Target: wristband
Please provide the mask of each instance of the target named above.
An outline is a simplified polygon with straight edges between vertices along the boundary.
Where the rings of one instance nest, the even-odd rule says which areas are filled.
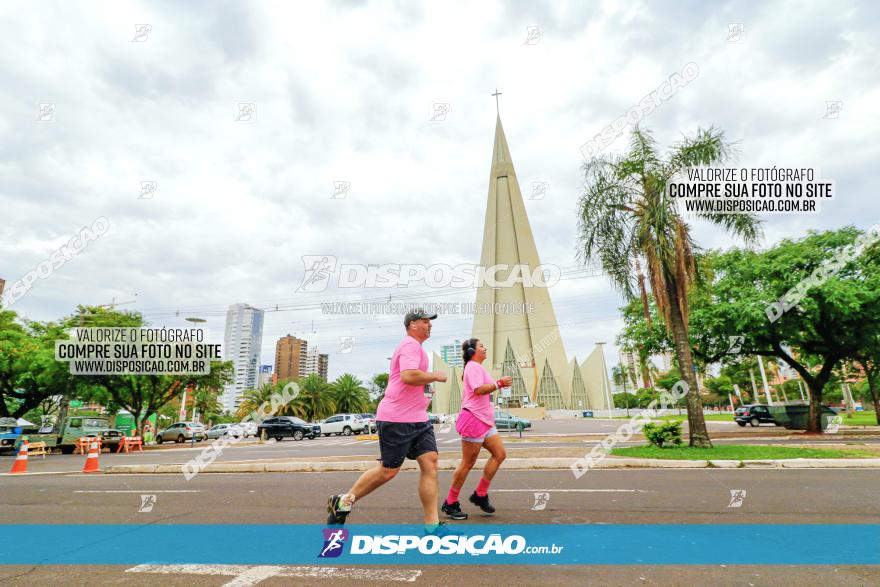
[[[501,388],[502,386],[501,381],[500,379],[495,381],[495,389],[497,390]]]

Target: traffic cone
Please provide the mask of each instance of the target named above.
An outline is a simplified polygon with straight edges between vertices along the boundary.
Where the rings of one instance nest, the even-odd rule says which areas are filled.
[[[20,446],[20,450],[10,471],[10,474],[23,473],[27,473],[28,447],[28,440],[23,440]]]
[[[98,461],[99,454],[97,441],[92,441],[86,461],[82,473],[100,472]]]

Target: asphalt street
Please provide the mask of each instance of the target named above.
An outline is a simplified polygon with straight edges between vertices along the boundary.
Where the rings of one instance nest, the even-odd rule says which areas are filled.
[[[880,500],[875,499],[880,470],[710,469],[592,470],[578,480],[568,470],[502,471],[492,486],[492,499],[499,512],[488,517],[466,505],[473,517],[457,525],[480,523],[517,524],[711,524],[723,531],[723,524],[880,524]],[[0,476],[0,524],[322,524],[327,495],[348,489],[358,473],[202,474],[187,482],[181,474],[145,475],[82,475],[83,455],[54,455],[29,459],[29,476]],[[755,566],[743,561],[744,565],[520,566],[396,566],[341,568],[294,566],[216,565],[188,566],[151,565],[0,566],[0,585],[94,584],[199,586],[392,584],[555,585],[877,585],[878,568],[867,566]],[[370,460],[378,454],[377,441],[365,437],[331,437],[308,440],[241,444],[227,447],[217,461],[262,461],[360,455]],[[520,448],[584,447],[585,452],[620,425],[621,420],[536,421],[534,430],[522,435],[503,433],[511,456]],[[416,523],[421,519],[414,472],[402,472],[396,479],[359,503],[349,519],[351,524]],[[841,442],[841,434],[811,439],[770,426],[740,428],[729,422],[709,422],[716,442],[791,444]],[[130,463],[184,463],[206,447],[201,442],[127,454],[101,454],[101,466]],[[440,453],[456,454],[460,442],[454,431],[436,427]],[[741,505],[731,508],[731,491],[745,491]],[[452,472],[440,471],[441,494],[448,486]],[[0,457],[0,470],[9,470],[14,456]],[[479,477],[474,472],[462,492],[471,492]],[[861,437],[852,443],[878,443],[880,437]],[[151,511],[143,511],[144,495],[155,501]],[[259,540],[258,536],[236,536],[233,540]],[[542,509],[536,494],[549,495]],[[199,540],[219,540],[225,537],[199,536]],[[62,547],[47,537],[49,548]],[[722,438],[732,431],[739,438]]]
[[[278,442],[272,439],[261,445],[252,438],[227,446],[214,462],[267,462],[297,458],[302,459],[341,456],[349,457],[360,456],[367,460],[374,459],[379,455],[378,440],[356,435],[322,437],[298,441],[288,438]],[[517,432],[501,432],[512,457],[517,449],[540,448],[568,448],[583,446],[585,454],[609,433],[614,431],[624,421],[594,420],[536,421],[534,430],[523,433],[521,438]],[[851,442],[855,449],[859,443],[880,445],[880,435],[860,437],[844,440],[841,434],[829,434],[819,437],[804,438],[801,434],[770,426],[740,428],[731,422],[709,422],[710,431],[716,444],[783,444],[790,445]],[[159,448],[120,454],[103,452],[100,457],[100,467],[122,464],[182,464],[195,457],[211,443],[202,443],[166,444]],[[40,474],[81,471],[85,460],[84,455],[63,455],[56,452],[46,457],[33,456],[28,459],[28,472]],[[435,430],[440,453],[457,453],[460,449],[460,439],[454,429],[437,426]],[[0,476],[11,469],[15,454],[0,455]],[[644,444],[642,440],[635,439],[629,442],[620,442],[617,446],[634,446]],[[723,437],[732,434],[736,437]]]

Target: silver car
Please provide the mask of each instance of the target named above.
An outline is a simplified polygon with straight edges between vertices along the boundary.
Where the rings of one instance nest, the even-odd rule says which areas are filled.
[[[207,431],[207,439],[214,439],[226,436],[230,436],[237,438],[244,436],[246,437],[246,433],[242,426],[235,424],[224,423],[215,425]]]
[[[173,441],[179,443],[195,438],[197,442],[208,438],[206,430],[202,424],[194,422],[178,422],[161,431],[157,434],[156,441],[160,444],[166,441]]]

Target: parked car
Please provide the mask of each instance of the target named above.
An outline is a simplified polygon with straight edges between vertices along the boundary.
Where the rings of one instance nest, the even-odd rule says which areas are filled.
[[[210,439],[214,439],[226,436],[231,436],[235,438],[243,437],[247,436],[243,427],[236,424],[223,423],[215,425],[207,431],[207,437]]]
[[[244,433],[244,438],[251,436],[258,436],[257,423],[252,421],[248,421],[240,424],[239,425],[242,429]]]
[[[266,419],[258,426],[257,431],[258,436],[261,436],[265,430],[266,437],[274,439],[279,442],[286,437],[291,437],[295,440],[298,441],[305,437],[312,439],[321,434],[321,427],[317,425],[309,424],[298,418],[289,416],[279,416]]]
[[[432,424],[439,424],[441,423],[441,419],[439,415],[428,413],[429,422]]]
[[[360,433],[369,429],[368,424],[361,418],[359,414],[337,414],[326,419],[320,425],[321,433],[325,436],[332,434],[349,436],[354,433]]]
[[[495,411],[496,428],[499,430],[523,430],[531,428],[531,422],[526,419],[517,417],[505,412]]]
[[[747,423],[753,426],[758,426],[762,423],[769,423],[778,425],[766,405],[753,404],[739,407],[735,410],[734,419],[739,426],[744,427]]]
[[[369,427],[364,431],[368,433],[377,431],[377,426],[374,414],[370,413],[361,413],[360,416],[365,422]]]
[[[195,438],[197,442],[208,438],[204,425],[194,422],[178,422],[159,432],[156,437],[156,441],[160,444],[166,441],[173,441],[179,443]]]

